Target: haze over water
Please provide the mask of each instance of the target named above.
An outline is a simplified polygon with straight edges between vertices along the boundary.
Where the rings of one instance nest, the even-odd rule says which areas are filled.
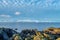
[[[36,29],[40,31],[41,30],[43,30],[47,28],[52,27],[60,28],[60,22],[37,22],[39,23],[33,22],[0,22],[0,27],[11,28],[13,29],[17,28],[18,30],[16,31],[21,31],[25,29]]]

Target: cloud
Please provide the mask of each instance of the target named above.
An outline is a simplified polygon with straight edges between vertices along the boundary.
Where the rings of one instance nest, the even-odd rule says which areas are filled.
[[[3,7],[1,8],[6,7],[8,6],[8,2],[6,0],[2,0],[1,2],[0,0],[0,5]]]
[[[16,12],[15,15],[20,15],[21,13],[20,12]]]
[[[4,0],[3,1],[3,2],[0,1],[0,4],[2,4],[4,5],[3,6],[5,5],[7,8],[8,3],[10,6],[13,5],[11,6],[17,7],[15,6],[19,7],[23,6],[26,5],[24,6],[31,5],[29,6],[34,5],[36,6],[37,5],[40,7],[50,7],[54,6],[52,7],[59,6],[60,4],[60,0],[11,0],[13,1],[7,0],[8,1]],[[3,3],[6,3],[4,4]],[[11,5],[10,5],[10,4],[11,4]]]
[[[1,15],[0,16],[0,17],[9,18],[12,16],[3,14]]]
[[[6,6],[7,5],[9,4],[4,0],[3,1],[3,2]]]
[[[27,19],[29,20],[18,20],[15,22],[39,22],[39,20],[31,20]]]
[[[37,22],[35,23],[43,22],[60,22],[60,18],[59,20],[57,19],[49,18],[46,18],[37,20],[29,19],[22,19],[24,20],[19,19],[15,22]]]

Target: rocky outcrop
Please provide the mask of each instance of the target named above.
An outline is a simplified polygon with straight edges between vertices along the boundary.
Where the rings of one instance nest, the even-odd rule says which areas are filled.
[[[0,40],[10,40],[8,39],[12,38],[13,35],[19,33],[17,32],[16,31],[9,28],[0,28]]]
[[[60,40],[60,28],[49,28],[45,30],[41,31],[39,31],[36,29],[29,29],[23,30],[19,33],[12,29],[8,28],[0,28],[0,40]]]

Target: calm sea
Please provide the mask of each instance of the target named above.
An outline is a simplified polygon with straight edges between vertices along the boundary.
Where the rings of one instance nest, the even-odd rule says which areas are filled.
[[[0,22],[0,27],[10,28],[14,29],[17,28],[18,30],[16,31],[20,31],[26,29],[34,29],[43,30],[50,27],[55,27],[60,28],[60,22],[37,22],[39,23],[33,22]]]

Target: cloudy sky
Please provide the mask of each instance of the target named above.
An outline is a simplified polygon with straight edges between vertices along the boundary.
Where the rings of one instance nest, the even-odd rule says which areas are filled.
[[[0,22],[60,22],[60,0],[0,0]]]

